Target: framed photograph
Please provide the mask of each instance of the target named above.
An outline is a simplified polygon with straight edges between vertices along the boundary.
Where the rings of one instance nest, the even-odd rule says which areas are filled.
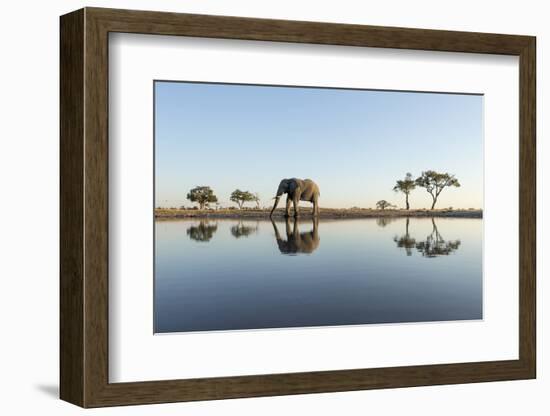
[[[526,379],[536,377],[535,290],[536,217],[535,138],[535,37],[91,8],[61,16],[61,352],[61,399],[85,407],[92,407]]]

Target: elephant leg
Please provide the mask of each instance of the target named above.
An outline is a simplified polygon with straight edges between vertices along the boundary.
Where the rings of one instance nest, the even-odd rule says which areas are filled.
[[[319,215],[318,203],[317,199],[315,199],[312,201],[313,205],[313,210],[312,215],[315,217]]]
[[[313,220],[313,229],[312,231],[314,240],[317,241],[319,240],[318,227],[319,221],[318,217],[314,217]]]
[[[290,222],[289,218],[287,217],[285,221],[285,229],[287,237],[287,241],[290,241],[292,237],[292,234]]]
[[[294,217],[296,217],[297,218],[299,214],[299,198],[295,197],[293,200],[294,212]]]
[[[290,216],[290,208],[291,200],[290,196],[287,196],[286,203],[286,207],[285,216],[288,217]]]

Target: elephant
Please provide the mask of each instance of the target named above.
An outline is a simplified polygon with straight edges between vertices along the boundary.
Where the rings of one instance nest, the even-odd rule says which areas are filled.
[[[269,217],[272,217],[282,195],[286,193],[287,195],[285,215],[286,217],[290,217],[290,204],[293,203],[294,211],[294,216],[298,218],[299,212],[299,201],[307,201],[313,204],[312,216],[319,216],[319,208],[318,201],[320,194],[319,188],[316,183],[309,179],[303,179],[292,178],[281,180],[275,198],[274,196],[275,201]]]
[[[290,220],[287,216],[285,220],[286,232],[286,241],[281,237],[276,224],[272,219],[272,223],[274,230],[276,239],[279,250],[282,254],[293,255],[300,253],[312,254],[318,247],[320,242],[318,230],[318,218],[313,217],[313,227],[312,231],[300,233],[298,226],[298,220],[294,220],[293,228],[291,230]]]

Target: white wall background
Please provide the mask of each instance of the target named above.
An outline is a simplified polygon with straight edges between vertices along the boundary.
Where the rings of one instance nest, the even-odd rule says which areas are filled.
[[[543,200],[542,190],[549,171],[542,166],[550,161],[550,146],[546,145],[543,127],[545,112],[544,103],[550,100],[545,63],[550,54],[550,29],[545,1],[469,0],[441,2],[428,0],[360,1],[280,0],[274,1],[230,0],[158,0],[82,1],[54,0],[47,2],[20,0],[3,4],[1,17],[0,114],[0,172],[2,195],[0,207],[0,316],[1,322],[0,361],[0,408],[3,414],[46,414],[65,415],[80,414],[83,410],[58,400],[58,152],[58,121],[59,53],[58,16],[84,6],[95,6],[288,19],[536,35],[538,39],[538,149],[539,181],[538,272],[539,360],[537,380],[328,394],[324,394],[90,410],[86,414],[123,415],[298,414],[388,414],[455,415],[488,413],[506,415],[519,414],[546,415],[550,406],[546,395],[550,387],[550,362],[544,354],[549,332],[542,331],[549,310],[543,304],[550,299],[544,280],[542,264],[544,236],[550,235],[548,222],[543,223],[542,212],[549,204]]]

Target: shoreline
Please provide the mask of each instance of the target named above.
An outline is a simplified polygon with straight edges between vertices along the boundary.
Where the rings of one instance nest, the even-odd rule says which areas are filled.
[[[483,211],[478,209],[459,209],[455,210],[443,209],[418,209],[414,210],[394,209],[379,210],[375,209],[351,209],[321,208],[319,214],[319,219],[348,219],[371,218],[426,217],[459,218],[475,218],[479,219],[483,218]],[[235,209],[227,209],[213,210],[207,209],[201,210],[183,209],[154,209],[155,220],[172,219],[200,218],[233,219],[270,219],[270,209],[245,209],[241,210]],[[299,218],[304,218],[311,217],[312,213],[311,209],[301,208]],[[273,215],[274,219],[284,218],[284,209],[277,209]],[[291,219],[293,212],[291,209]]]

